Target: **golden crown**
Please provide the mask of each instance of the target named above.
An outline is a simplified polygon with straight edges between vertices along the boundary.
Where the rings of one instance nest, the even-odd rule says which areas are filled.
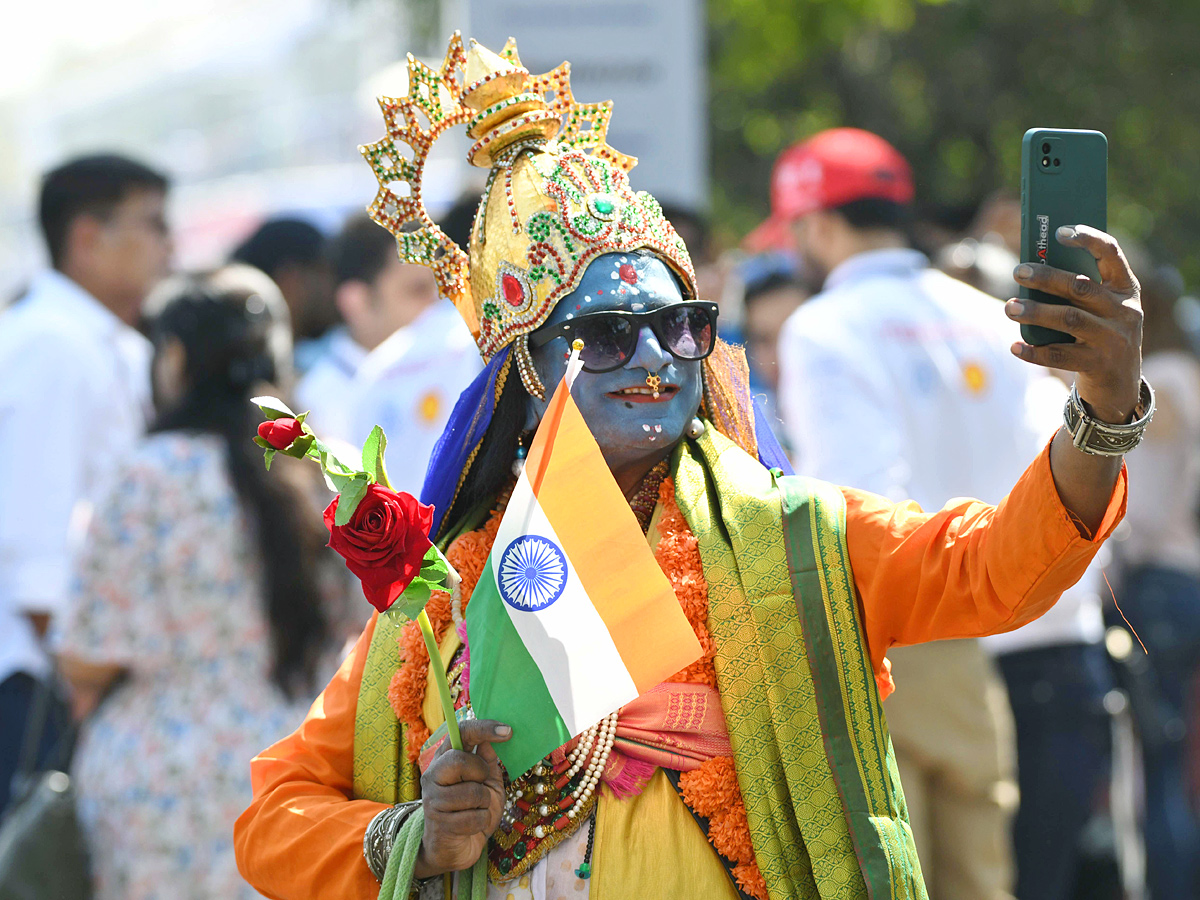
[[[688,294],[695,296],[695,275],[685,246],[648,192],[633,192],[626,176],[637,160],[613,149],[606,141],[612,103],[579,104],[572,95],[569,62],[536,77],[522,66],[512,37],[499,55],[473,41],[468,53],[456,31],[439,71],[408,55],[409,86],[405,98],[379,97],[388,136],[360,149],[376,174],[380,187],[367,212],[396,236],[400,258],[433,268],[442,295],[452,299],[473,334],[485,361],[511,343],[526,388],[539,398],[545,393],[531,362],[525,337],[544,322],[559,299],[575,290],[587,266],[600,254],[648,248],[660,254],[680,277]],[[430,148],[444,130],[463,123],[474,142],[467,156],[472,165],[492,169],[473,225],[469,257],[429,217],[421,196],[423,170]]]

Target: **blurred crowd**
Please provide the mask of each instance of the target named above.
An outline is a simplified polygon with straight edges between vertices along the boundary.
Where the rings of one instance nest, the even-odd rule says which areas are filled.
[[[167,176],[125,156],[76,157],[44,175],[37,210],[51,265],[0,316],[0,536],[0,812],[28,798],[45,770],[68,770],[89,852],[91,885],[97,898],[257,896],[237,876],[231,826],[250,798],[248,759],[296,725],[370,612],[354,580],[327,548],[319,514],[329,496],[314,468],[280,456],[268,475],[254,446],[256,393],[285,397],[338,452],[354,456],[374,424],[388,433],[387,464],[396,488],[420,494],[427,461],[459,394],[482,369],[474,341],[428,269],[399,261],[393,235],[360,213],[329,235],[303,219],[266,220],[210,272],[172,273]],[[885,705],[917,845],[932,900],[1172,900],[1199,896],[1200,715],[1196,705],[1200,636],[1200,349],[1179,273],[1126,243],[1143,289],[1146,376],[1157,390],[1158,414],[1142,446],[1129,456],[1129,510],[1108,555],[1042,619],[1001,637],[891,649],[895,693]],[[934,508],[959,495],[997,503],[1058,429],[1069,383],[1017,360],[1009,350],[1019,330],[1004,314],[1020,243],[1020,208],[1013,197],[988,197],[962,234],[945,234],[920,221],[910,166],[883,138],[855,129],[832,129],[784,151],[771,178],[771,217],[735,247],[720,247],[697,210],[665,210],[692,253],[702,294],[721,303],[721,334],[745,347],[755,396],[800,473]],[[478,197],[464,197],[438,224],[466,248]]]

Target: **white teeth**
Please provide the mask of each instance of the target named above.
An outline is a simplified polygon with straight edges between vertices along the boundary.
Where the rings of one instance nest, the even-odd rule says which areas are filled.
[[[630,388],[622,389],[615,393],[622,394],[630,394],[651,395],[657,397],[666,389],[662,388],[656,391],[647,387],[632,387]]]

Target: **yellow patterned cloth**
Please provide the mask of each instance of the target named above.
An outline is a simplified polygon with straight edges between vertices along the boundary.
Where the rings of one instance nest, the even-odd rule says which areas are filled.
[[[859,616],[845,541],[845,503],[839,489],[807,479],[777,476],[711,427],[698,440],[681,445],[673,466],[677,502],[697,540],[709,589],[709,627],[717,647],[716,670],[757,861],[774,900],[927,900]],[[417,796],[415,768],[405,760],[402,730],[386,694],[397,665],[399,624],[381,615],[364,668],[355,727],[355,797],[393,803]],[[610,851],[618,835],[680,827],[694,838],[686,857],[705,849],[709,866],[690,863],[701,881],[733,890],[731,883],[672,788],[670,797],[661,789],[635,804],[605,796],[599,814],[593,888],[611,897],[654,880],[655,865],[633,874]],[[449,631],[442,655],[446,665],[458,639]],[[662,864],[676,867],[683,859],[662,854]]]
[[[772,898],[872,898],[926,898],[872,669],[861,628],[845,542],[845,505],[838,489],[805,478],[777,478],[730,441],[711,428],[694,443],[681,445],[675,473],[676,499],[698,542],[709,591],[709,626],[717,647],[716,669],[757,860]]]

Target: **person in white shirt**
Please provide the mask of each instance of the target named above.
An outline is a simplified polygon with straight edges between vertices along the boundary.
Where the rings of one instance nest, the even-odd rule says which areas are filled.
[[[232,252],[230,261],[249,264],[268,275],[280,290],[288,307],[294,346],[294,369],[302,376],[326,351],[329,337],[339,322],[334,296],[334,277],[329,258],[327,237],[315,225],[301,218],[278,217],[266,220]]]
[[[482,369],[479,352],[460,315],[449,300],[439,299],[410,324],[395,333],[367,358],[360,371],[360,390],[354,412],[355,434],[365,437],[374,425],[381,425],[389,439],[384,458],[395,488],[420,496],[430,456],[449,419],[454,403]]]
[[[430,456],[447,423],[456,400],[483,368],[476,344],[450,300],[437,297],[435,286],[433,298],[418,314],[371,352],[359,370],[356,400],[352,414],[353,432],[361,442],[375,425],[381,425],[389,439],[385,457],[391,479],[398,489],[420,496]],[[439,227],[465,251],[468,247],[479,197],[466,194],[439,220]],[[410,266],[427,273],[424,267]]]
[[[1019,333],[998,301],[931,268],[925,256],[909,247],[906,232],[914,192],[908,162],[880,137],[855,129],[834,129],[786,151],[777,164],[772,187],[774,214],[769,230],[787,224],[808,272],[824,274],[824,287],[786,321],[779,344],[779,409],[800,473],[935,507],[959,495],[1000,502],[1027,460],[1050,440],[1060,420],[1065,391],[1058,381],[1021,363],[1009,350]],[[1014,886],[1010,825],[1016,804],[1013,720],[995,664],[977,641],[953,641],[889,651],[898,690],[885,706],[929,892],[933,900],[1002,900]],[[1016,854],[1021,899],[1066,896],[1057,874]],[[1103,629],[1093,585],[1084,584],[1070,592],[1046,618],[1066,617],[1068,631],[1084,607],[1094,630],[1086,636],[1098,640]],[[1065,870],[1069,868],[1075,839],[1091,811],[1087,808],[1058,811]],[[1102,766],[1088,772],[1099,779],[1107,774]],[[1029,810],[1040,810],[1032,790]]]
[[[0,811],[6,804],[37,679],[46,678],[51,668],[42,641],[52,618],[63,613],[73,559],[71,537],[86,518],[87,503],[103,494],[118,462],[144,432],[148,406],[150,345],[133,327],[148,291],[167,273],[172,249],[165,214],[167,178],[139,163],[113,154],[78,158],[46,174],[41,189],[38,215],[53,267],[35,277],[28,292],[0,315],[0,445],[5,448],[5,463],[0,468]]]
[[[362,390],[357,374],[368,355],[395,333],[419,319],[438,299],[436,281],[428,268],[399,261],[394,236],[364,214],[350,217],[331,245],[330,253],[335,273],[335,303],[344,324],[333,329],[326,338],[325,349],[296,387],[297,404],[312,412],[309,422],[321,435],[351,446],[361,446],[371,427],[361,428],[355,416]]]
[[[1135,260],[1145,313],[1143,372],[1155,386],[1157,406],[1153,435],[1128,456],[1128,472],[1139,488],[1130,494],[1126,522],[1113,549],[1121,568],[1116,589],[1122,611],[1146,647],[1146,657],[1136,645],[1131,649],[1146,680],[1129,694],[1141,741],[1145,776],[1145,836],[1147,881],[1151,897],[1195,897],[1200,883],[1200,819],[1190,796],[1189,747],[1197,729],[1197,673],[1200,668],[1200,437],[1200,362],[1176,316],[1183,285],[1177,271]]]

